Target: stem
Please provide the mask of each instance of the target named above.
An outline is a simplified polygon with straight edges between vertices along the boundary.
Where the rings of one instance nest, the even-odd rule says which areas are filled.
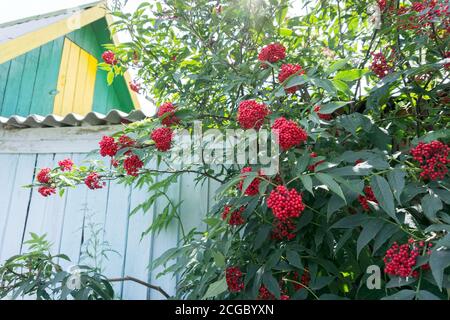
[[[142,285],[154,290],[155,290],[161,293],[166,299],[170,299],[171,297],[167,292],[160,287],[151,284],[138,279],[130,276],[125,276],[127,277],[120,278],[116,278],[108,279],[109,282],[119,282],[130,281],[135,282]]]
[[[313,295],[316,300],[320,300],[318,296],[314,293],[314,291],[307,286],[299,282],[289,279],[283,278],[283,281],[290,282],[291,282],[298,285],[302,286],[304,288]]]

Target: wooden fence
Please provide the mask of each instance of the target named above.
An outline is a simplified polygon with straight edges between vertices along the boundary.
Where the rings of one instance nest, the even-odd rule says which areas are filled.
[[[157,270],[152,272],[147,268],[152,260],[158,257],[166,250],[177,245],[179,231],[175,223],[158,235],[150,234],[141,239],[141,235],[151,223],[153,219],[166,205],[160,200],[144,214],[140,212],[130,217],[130,212],[139,204],[149,197],[147,190],[141,190],[111,182],[104,189],[92,191],[85,186],[79,186],[74,189],[68,189],[62,197],[56,196],[44,198],[34,189],[27,189],[22,186],[32,183],[38,168],[56,166],[58,161],[68,157],[72,158],[79,165],[86,157],[86,153],[26,153],[0,153],[0,264],[10,256],[26,251],[25,241],[29,239],[29,233],[47,234],[47,238],[53,245],[53,253],[63,253],[69,256],[73,262],[60,262],[66,268],[79,263],[94,263],[82,260],[89,239],[107,243],[116,252],[109,252],[108,258],[101,261],[104,273],[109,277],[132,276],[147,282],[160,286],[170,294],[174,294],[176,279],[170,275],[156,279]],[[169,195],[172,200],[183,200],[180,210],[185,230],[196,226],[203,227],[202,219],[211,204],[217,183],[209,181],[202,185],[195,185],[194,175],[186,174],[181,177],[178,184],[170,187]],[[117,297],[123,299],[162,299],[161,293],[132,282],[114,283]]]

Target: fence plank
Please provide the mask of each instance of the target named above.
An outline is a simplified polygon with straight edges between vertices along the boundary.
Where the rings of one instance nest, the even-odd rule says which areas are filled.
[[[131,187],[121,184],[111,183],[109,190],[108,202],[107,207],[105,226],[104,241],[116,252],[111,252],[107,253],[108,259],[103,271],[106,276],[115,278],[122,277],[126,246],[127,230],[130,207]],[[123,283],[115,283],[113,284],[116,295],[120,296],[122,291]]]
[[[81,185],[73,189],[67,189],[67,205],[65,209],[65,216],[61,234],[61,238],[58,252],[67,255],[72,260],[68,262],[60,259],[60,263],[63,268],[67,268],[78,263],[81,248],[81,244],[83,233],[83,224],[87,209],[87,197],[88,187]],[[79,165],[85,157],[85,154],[75,154],[71,157],[75,163]]]
[[[31,193],[31,189],[22,188],[24,186],[32,183],[36,157],[35,155],[19,155],[14,184],[13,183],[9,207],[9,214],[6,222],[4,226],[6,228],[3,234],[0,249],[0,261],[19,253],[22,241],[27,211]]]
[[[129,221],[127,235],[127,244],[126,248],[124,269],[123,274],[126,276],[132,276],[144,281],[148,281],[149,272],[147,267],[150,261],[150,252],[151,240],[149,236],[147,236],[141,239],[142,234],[150,225],[152,221],[152,217],[153,209],[151,208],[148,212],[144,213],[140,211],[131,217]],[[147,288],[141,285],[131,282],[127,282],[123,284],[122,295],[123,299],[142,300],[147,299]],[[131,196],[131,210],[147,199],[149,195],[142,191],[133,189]]]
[[[9,212],[9,208],[10,202],[12,195],[15,191],[14,185],[17,168],[18,161],[19,155],[4,155],[0,154],[0,167],[6,170],[0,170],[0,181],[4,182],[0,184],[0,249],[2,246],[4,241],[9,239],[4,240],[3,235],[6,230],[7,223]]]

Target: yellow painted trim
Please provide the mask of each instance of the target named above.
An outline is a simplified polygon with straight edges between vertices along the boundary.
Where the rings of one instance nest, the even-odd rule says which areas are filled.
[[[82,115],[89,113],[92,109],[94,96],[95,84],[98,63],[97,59],[70,40],[65,38],[60,70],[57,86],[58,93],[55,98],[53,114],[64,116],[70,113],[76,113]]]
[[[93,56],[89,54],[88,61],[88,66],[86,74],[86,81],[84,91],[84,100],[80,103],[84,108],[84,115],[92,111],[93,104],[94,98],[95,85],[97,72],[98,60]]]
[[[19,37],[0,45],[0,64],[10,60],[69,33],[79,29],[106,16],[106,9],[103,3],[81,12],[78,12],[68,18]]]
[[[57,86],[57,93],[55,97],[53,114],[62,115],[62,108],[64,97],[65,86],[66,84],[67,70],[69,62],[69,58],[71,46],[71,41],[66,38],[64,44],[58,79]]]
[[[135,109],[140,110],[141,108],[137,93],[131,90],[129,84],[132,80],[130,75],[128,71],[124,73],[125,85],[126,85],[130,95],[135,108]],[[108,27],[111,30],[111,26],[114,22],[112,17],[110,14],[106,14],[105,17]],[[116,45],[116,46],[120,44],[117,34],[113,34],[111,31],[113,43]]]

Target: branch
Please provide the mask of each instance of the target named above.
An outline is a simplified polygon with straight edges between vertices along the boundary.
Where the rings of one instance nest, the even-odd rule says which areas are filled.
[[[161,293],[166,299],[170,299],[171,297],[168,293],[161,288],[161,287],[150,284],[136,278],[129,276],[125,276],[127,277],[120,278],[116,278],[108,279],[109,282],[121,282],[130,281],[135,282],[142,285],[154,290],[155,290]]]

